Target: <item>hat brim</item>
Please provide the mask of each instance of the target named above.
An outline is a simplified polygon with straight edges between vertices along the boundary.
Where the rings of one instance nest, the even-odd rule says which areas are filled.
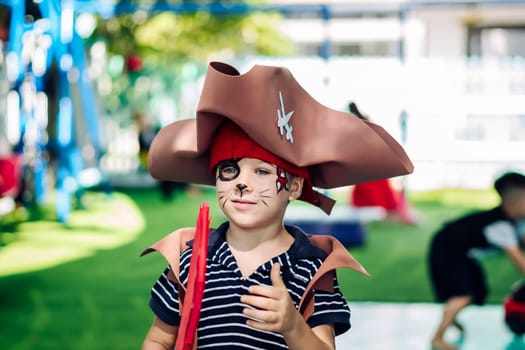
[[[209,149],[214,133],[225,117],[242,128],[254,141],[274,154],[299,167],[308,167],[313,185],[319,188],[327,189],[408,174],[413,171],[413,165],[401,145],[379,125],[360,119],[349,113],[334,110],[320,104],[303,89],[286,68],[255,65],[249,72],[241,75],[235,68],[223,63],[212,62],[209,66],[197,110],[196,118],[178,121],[164,127],[156,136],[149,151],[148,167],[152,176],[158,179],[177,181],[208,185],[215,185],[215,180],[209,171]],[[291,114],[288,124],[293,130],[293,143],[280,133],[278,118],[280,111]]]

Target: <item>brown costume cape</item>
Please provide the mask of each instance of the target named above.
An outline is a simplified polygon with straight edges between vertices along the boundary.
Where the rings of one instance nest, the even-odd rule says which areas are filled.
[[[333,279],[336,268],[351,268],[369,277],[369,275],[365,268],[358,262],[336,238],[328,235],[308,235],[312,244],[321,249],[328,255],[323,263],[308,285],[302,297],[298,309],[306,321],[314,311],[314,289],[321,290],[328,292],[333,292]],[[194,238],[195,230],[193,226],[176,230],[155,243],[141,253],[141,256],[157,251],[163,255],[170,265],[170,272],[167,277],[179,286],[179,304],[181,305],[184,298],[185,287],[179,279],[180,271],[180,253],[185,250],[190,248],[187,243]],[[209,234],[214,234],[213,229]]]

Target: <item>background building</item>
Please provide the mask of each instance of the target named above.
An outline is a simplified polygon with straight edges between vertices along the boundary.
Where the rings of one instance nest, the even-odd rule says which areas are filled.
[[[349,100],[356,101],[363,111],[403,141],[416,166],[415,173],[407,178],[410,189],[420,189],[442,187],[487,187],[498,173],[507,169],[525,170],[525,159],[522,152],[525,142],[525,1],[475,1],[389,1],[379,2],[347,1],[343,3],[328,1],[321,5],[312,2],[278,1],[288,10],[281,29],[297,46],[298,57],[268,60],[289,66],[298,79],[324,103],[334,108],[345,109]]]

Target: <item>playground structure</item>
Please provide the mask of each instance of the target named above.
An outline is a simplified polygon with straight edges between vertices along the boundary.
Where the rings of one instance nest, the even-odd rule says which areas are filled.
[[[24,0],[0,0],[0,4],[9,9],[9,29],[4,22],[4,42],[1,68],[8,84],[5,99],[5,116],[0,128],[0,136],[7,140],[13,152],[2,155],[2,178],[10,180],[9,189],[0,193],[9,202],[0,216],[11,210],[15,198],[24,205],[30,202],[39,205],[47,202],[49,183],[54,180],[56,213],[60,222],[67,223],[73,206],[73,196],[81,203],[82,190],[86,185],[82,175],[86,173],[85,150],[87,145],[95,171],[90,171],[92,175],[88,181],[92,184],[101,181],[100,162],[103,154],[96,97],[90,80],[83,42],[75,27],[78,14],[82,12],[96,13],[105,18],[139,10],[140,6],[127,1],[112,3],[101,1],[82,2],[67,0],[28,1]],[[244,6],[224,6],[220,4],[197,6],[186,4],[180,7],[165,6],[160,2],[146,9],[150,12],[171,11],[180,13],[206,10],[217,15],[258,11],[266,9]],[[47,177],[54,172],[53,180]]]
[[[37,2],[18,0],[0,0],[0,4],[9,8],[11,12],[5,59],[2,64],[9,86],[6,98],[7,110],[4,125],[0,124],[0,137],[4,129],[16,153],[21,157],[26,189],[36,203],[45,202],[47,195],[46,186],[48,169],[56,164],[56,208],[59,219],[66,223],[73,205],[72,195],[81,195],[83,173],[86,168],[86,157],[90,158],[92,169],[97,169],[104,150],[101,144],[100,121],[96,99],[87,70],[87,63],[82,40],[75,29],[78,14],[85,13],[97,14],[106,19],[122,14],[140,11],[149,13],[172,12],[181,13],[208,12],[216,16],[232,14],[240,15],[260,11],[276,11],[288,16],[308,14],[321,20],[324,25],[336,18],[343,16],[358,16],[368,11],[398,16],[402,25],[411,12],[421,8],[435,9],[483,6],[496,8],[504,5],[523,4],[523,0],[404,1],[393,2],[389,5],[379,2],[349,2],[345,4],[328,1],[324,2],[271,1],[266,5],[252,5],[244,3],[147,1],[100,1],[44,0]],[[329,38],[324,37],[319,54],[324,69],[328,60],[335,71],[341,72]],[[392,82],[402,72],[406,72],[410,65],[396,64],[393,71],[389,64],[387,72],[394,72]],[[399,62],[405,62],[403,47],[407,45],[402,34],[399,40]],[[331,89],[336,90],[337,77],[331,77]],[[31,9],[38,9],[38,16],[27,16]],[[414,135],[409,134],[408,149],[414,141]],[[411,119],[411,130],[415,130],[416,119]],[[398,116],[385,115],[391,122]],[[414,150],[416,159],[425,157]],[[78,132],[81,123],[85,133]],[[425,167],[424,163],[419,169],[420,174]],[[345,72],[350,70],[344,61]],[[355,96],[366,102],[365,97]],[[309,68],[309,78],[313,74]]]
[[[59,221],[67,223],[71,211],[73,194],[77,194],[77,200],[81,200],[82,181],[81,176],[85,167],[78,137],[77,125],[82,118],[85,125],[95,164],[102,154],[97,105],[88,72],[83,43],[75,29],[75,15],[72,1],[47,0],[39,1],[32,10],[38,13],[29,13],[25,0],[0,0],[0,4],[10,8],[10,20],[6,52],[4,62],[5,73],[9,85],[6,100],[6,114],[4,120],[5,137],[12,147],[13,153],[5,160],[21,158],[20,162],[13,163],[10,171],[4,167],[2,169],[11,175],[21,173],[18,178],[12,179],[15,191],[24,191],[17,195],[23,199],[40,205],[47,200],[47,177],[49,162],[56,162],[56,177],[55,181],[56,211]],[[78,103],[82,108],[75,108]]]

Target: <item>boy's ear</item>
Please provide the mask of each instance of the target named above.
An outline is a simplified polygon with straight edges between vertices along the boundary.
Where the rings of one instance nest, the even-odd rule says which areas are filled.
[[[289,188],[290,190],[289,197],[289,201],[291,201],[295,200],[301,196],[304,182],[304,178],[302,177],[293,177],[290,184]]]

